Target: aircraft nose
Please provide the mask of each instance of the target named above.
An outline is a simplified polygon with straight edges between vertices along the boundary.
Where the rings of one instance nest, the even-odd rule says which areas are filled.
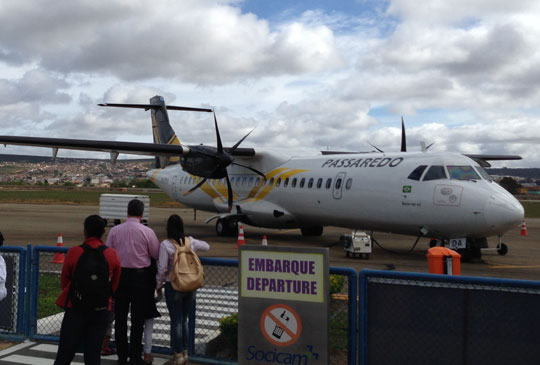
[[[485,215],[487,223],[493,228],[500,229],[501,232],[519,225],[524,220],[524,208],[513,196],[506,192],[501,192],[490,196],[486,205]]]

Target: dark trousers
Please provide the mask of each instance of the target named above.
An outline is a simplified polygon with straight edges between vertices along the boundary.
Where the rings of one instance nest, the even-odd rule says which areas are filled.
[[[86,365],[99,365],[101,361],[101,348],[104,336],[107,329],[107,319],[110,313],[106,310],[89,312],[80,310],[66,309],[61,326],[60,339],[57,355],[54,365],[65,365],[70,364],[74,357],[77,349],[82,344],[84,347],[84,361]]]
[[[138,269],[122,268],[120,282],[117,290],[115,294],[115,336],[118,358],[120,364],[126,364],[129,356],[130,363],[137,364],[141,358],[142,352],[142,338],[145,318],[148,311],[149,295],[153,298],[152,283],[152,275],[149,269]],[[131,312],[131,324],[129,345],[128,346],[127,325],[128,314]]]

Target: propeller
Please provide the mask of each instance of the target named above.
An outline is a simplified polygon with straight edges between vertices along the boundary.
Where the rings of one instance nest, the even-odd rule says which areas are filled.
[[[406,145],[406,137],[404,123],[403,117],[401,117],[402,127],[401,145],[401,152],[407,152]]]
[[[228,211],[232,211],[233,199],[233,193],[227,169],[228,166],[233,165],[239,166],[248,169],[261,176],[266,182],[266,176],[261,172],[249,166],[248,166],[234,162],[233,154],[239,146],[253,131],[253,129],[249,132],[227,151],[223,147],[216,116],[214,111],[214,119],[216,134],[217,145],[216,149],[203,146],[197,146],[189,147],[196,157],[198,154],[207,157],[206,162],[210,165],[211,171],[205,171],[204,178],[196,185],[183,195],[186,195],[201,187],[206,182],[208,178],[225,178],[227,184],[228,206]],[[193,173],[200,176],[195,170]]]

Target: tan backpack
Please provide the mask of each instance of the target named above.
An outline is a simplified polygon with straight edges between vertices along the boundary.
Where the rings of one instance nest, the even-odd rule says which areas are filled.
[[[192,250],[189,238],[185,237],[184,242],[185,242],[184,246],[179,245],[176,241],[169,241],[175,245],[176,249],[173,260],[173,266],[169,276],[171,284],[174,290],[185,292],[193,292],[204,285],[204,271],[200,260],[196,253]]]

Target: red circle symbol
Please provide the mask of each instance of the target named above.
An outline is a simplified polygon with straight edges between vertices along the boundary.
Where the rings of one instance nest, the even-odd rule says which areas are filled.
[[[275,304],[266,309],[261,316],[260,321],[260,329],[265,338],[271,343],[277,346],[288,346],[294,344],[299,339],[302,329],[302,324],[300,318],[294,309],[284,304]]]

